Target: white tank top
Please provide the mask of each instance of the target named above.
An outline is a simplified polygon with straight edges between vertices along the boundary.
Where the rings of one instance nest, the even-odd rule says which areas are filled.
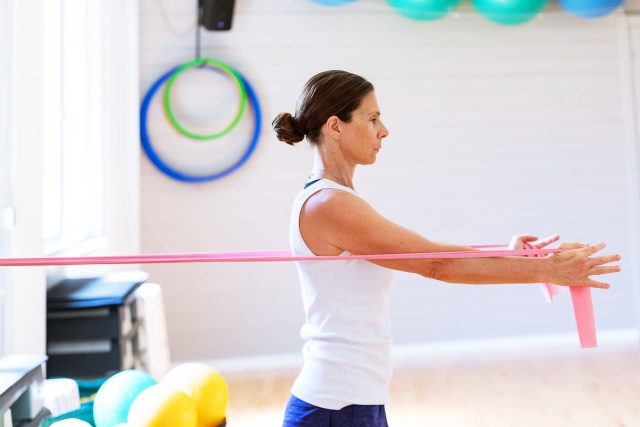
[[[388,316],[388,293],[392,285],[393,271],[363,260],[307,261],[296,262],[300,278],[306,321],[301,330],[301,336],[306,342],[303,348],[304,366],[292,388],[292,394],[303,401],[322,408],[336,410],[352,404],[367,405],[382,405],[391,401],[387,388],[392,377],[390,323]],[[294,202],[290,226],[290,244],[294,256],[315,256],[303,241],[299,227],[299,219],[302,206],[310,196],[320,190],[328,188],[346,191],[359,197],[355,191],[326,179],[321,179],[299,193]],[[345,251],[340,255],[350,255]]]

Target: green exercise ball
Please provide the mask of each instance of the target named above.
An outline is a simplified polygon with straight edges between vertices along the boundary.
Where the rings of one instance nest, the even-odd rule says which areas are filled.
[[[452,11],[460,4],[461,0],[388,0],[389,4],[400,14],[408,18],[421,21],[434,20],[441,18],[448,13]]]
[[[137,396],[144,390],[157,383],[149,374],[143,371],[135,370],[127,370],[116,374],[109,378],[99,389],[95,397],[93,405],[94,420],[97,427],[113,427],[127,422],[128,413],[132,403]]]
[[[514,25],[523,23],[532,19],[544,9],[549,0],[472,0],[472,3],[479,13],[494,22],[505,25]]]

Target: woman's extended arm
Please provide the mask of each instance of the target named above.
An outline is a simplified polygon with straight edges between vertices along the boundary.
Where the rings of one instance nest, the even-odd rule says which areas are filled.
[[[300,231],[307,245],[316,255],[336,255],[345,250],[357,254],[411,253],[453,251],[471,251],[476,250],[469,247],[431,241],[384,218],[362,199],[343,190],[325,189],[311,196],[303,206],[300,217]],[[617,272],[619,267],[601,265],[620,260],[619,254],[588,258],[605,247],[604,243],[590,246],[575,243],[562,245],[567,251],[543,258],[513,257],[445,259],[387,260],[370,261],[386,268],[415,273],[438,280],[453,283],[482,284],[533,283],[546,282],[564,286],[586,286],[606,289],[610,285],[592,280],[587,276]]]

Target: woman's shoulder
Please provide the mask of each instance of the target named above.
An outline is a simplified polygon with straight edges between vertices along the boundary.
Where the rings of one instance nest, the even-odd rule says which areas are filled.
[[[327,185],[319,188],[307,197],[302,207],[303,215],[313,219],[328,218],[338,216],[351,215],[355,217],[359,216],[363,211],[371,208],[359,195],[347,187],[337,184],[335,185]]]

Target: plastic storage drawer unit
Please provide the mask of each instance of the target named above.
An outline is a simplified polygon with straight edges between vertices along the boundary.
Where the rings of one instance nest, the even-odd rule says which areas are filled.
[[[103,378],[119,371],[136,367],[137,354],[144,350],[143,316],[140,302],[135,296],[135,290],[148,278],[148,273],[139,271],[112,274],[98,278],[66,279],[53,286],[47,293],[47,353],[49,357],[47,365],[47,377],[66,377],[78,379],[88,379]]]

